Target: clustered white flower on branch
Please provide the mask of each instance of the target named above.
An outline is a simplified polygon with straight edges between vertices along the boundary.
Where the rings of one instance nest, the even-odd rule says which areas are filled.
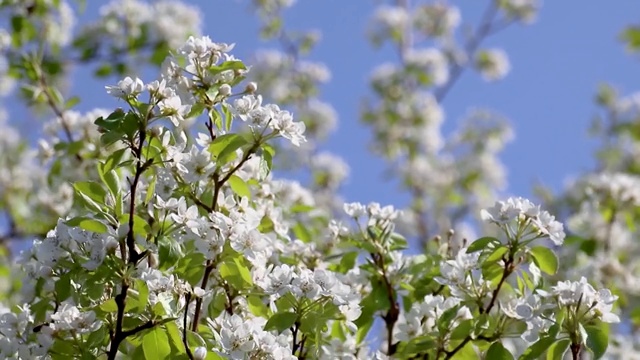
[[[394,173],[399,173],[406,191],[411,194],[412,203],[409,210],[413,213],[407,227],[425,244],[435,236],[442,236],[450,229],[463,230],[469,218],[477,215],[481,205],[494,198],[505,182],[504,170],[498,155],[505,143],[511,139],[511,128],[502,117],[492,112],[477,110],[470,112],[463,125],[448,137],[442,128],[446,113],[440,105],[465,69],[474,69],[487,81],[499,80],[508,74],[510,67],[507,53],[500,49],[482,49],[482,43],[486,38],[516,22],[528,22],[536,14],[537,1],[489,1],[484,15],[469,34],[461,24],[461,9],[447,1],[417,2],[395,1],[379,6],[374,13],[370,34],[374,45],[390,44],[399,54],[399,63],[386,62],[374,70],[371,79],[375,97],[366,101],[362,119],[372,128],[374,136],[372,148],[386,159]]]
[[[433,199],[439,229],[456,223],[468,212],[483,219],[492,235],[470,242],[451,230],[445,240],[438,236],[421,254],[412,255],[403,233],[427,207],[403,211],[376,203],[348,203],[341,206],[346,216],[332,214],[320,196],[294,181],[277,179],[270,173],[280,150],[305,152],[306,126],[293,113],[263,100],[256,83],[245,83],[248,68],[231,54],[234,46],[192,36],[163,61],[159,77],[150,81],[128,76],[106,89],[123,107],[80,114],[58,105],[58,96],[39,75],[40,88],[56,114],[40,144],[40,157],[51,169],[38,205],[55,203],[56,226],[18,257],[24,277],[20,293],[0,307],[0,358],[21,359],[164,359],[406,359],[549,358],[603,357],[609,341],[608,324],[621,322],[616,307],[634,295],[617,282],[611,289],[603,281],[616,265],[589,270],[600,277],[569,281],[561,270],[577,244],[554,215],[524,198],[510,198],[480,209],[480,193],[502,181],[496,157],[510,131],[490,116],[476,115],[446,142],[438,131],[443,118],[439,95],[428,88],[433,85],[447,87],[456,72],[449,49],[406,49],[402,66],[388,65],[378,71],[372,86],[381,97],[383,114],[374,120],[384,151],[398,152],[391,157],[408,163],[400,169],[417,198]],[[588,189],[580,224],[598,216],[604,218],[605,234],[593,241],[610,242],[620,218],[633,216],[636,207],[635,176],[605,173],[587,179]],[[380,10],[376,17],[383,26],[382,36],[402,39],[404,26],[412,26],[444,45],[460,22],[460,11],[444,2],[418,6],[414,15],[401,7]],[[0,158],[9,170],[2,176],[3,203],[35,188],[28,172],[36,154],[21,151],[11,132],[0,137]],[[311,159],[323,191],[335,192],[349,169],[332,155],[317,152]],[[535,13],[535,1],[490,2],[504,19],[529,21]],[[143,20],[131,29],[143,33],[150,19],[116,7],[121,3],[148,11],[134,0],[107,6],[110,22]],[[289,84],[307,85],[324,80],[322,67],[289,61],[299,73]],[[506,61],[494,52],[491,58],[477,61],[491,79],[504,75]],[[256,1],[266,14],[291,5],[293,1]],[[622,354],[632,335],[615,336],[612,354]],[[154,10],[180,13],[180,3],[160,1]],[[73,183],[59,194],[50,194],[50,189],[66,182]],[[21,188],[12,188],[11,174],[25,180]],[[450,203],[462,203],[463,212],[449,211]],[[294,108],[309,100],[302,90]],[[465,186],[450,190],[451,178]],[[380,126],[383,118],[399,126]],[[275,146],[283,138],[290,147]],[[414,80],[423,86],[412,90]]]
[[[275,162],[281,171],[307,171],[311,174],[308,186],[312,191],[318,206],[334,213],[340,212],[342,202],[337,191],[346,179],[349,169],[348,165],[338,156],[318,149],[319,145],[336,128],[338,116],[333,106],[321,98],[321,86],[331,80],[331,72],[325,64],[307,59],[309,54],[320,40],[321,34],[316,30],[290,30],[285,26],[283,12],[293,5],[294,1],[254,1],[255,10],[259,16],[262,36],[267,40],[275,40],[279,46],[274,49],[260,50],[255,53],[250,78],[260,83],[261,91],[268,99],[290,109],[296,114],[296,118],[306,125],[305,136],[309,140],[294,151],[287,151],[286,142]]]
[[[506,303],[518,303],[527,294],[538,292],[553,305],[548,320],[564,307],[583,309],[568,301],[561,284],[544,293],[539,272],[554,273],[557,262],[550,248],[529,245],[532,240],[546,236],[559,245],[565,237],[561,225],[550,215],[525,199],[509,199],[483,211],[483,218],[499,227],[507,240],[483,237],[467,247],[416,256],[405,256],[406,240],[395,232],[395,221],[403,214],[390,206],[347,204],[344,211],[356,221],[353,231],[335,222],[329,223],[328,245],[315,249],[321,239],[306,238],[302,241],[291,237],[305,235],[299,225],[314,218],[295,215],[294,208],[277,210],[286,203],[304,205],[296,212],[308,212],[314,203],[269,190],[278,183],[269,174],[274,149],[267,143],[277,136],[299,145],[304,139],[304,126],[276,105],[264,105],[253,89],[236,91],[247,70],[241,62],[228,53],[233,47],[204,38],[192,38],[165,61],[160,78],[145,85],[142,79],[125,78],[106,92],[121,99],[127,106],[97,119],[101,143],[111,150],[98,164],[98,180],[75,182],[76,199],[86,214],[60,220],[54,230],[24,253],[20,261],[29,276],[23,287],[23,297],[30,304],[3,315],[1,354],[6,357],[37,358],[46,354],[143,358],[186,357],[270,358],[275,359],[342,356],[375,357],[367,335],[379,314],[386,329],[385,354],[403,357],[432,355],[448,358],[466,351],[502,351],[501,336],[516,329],[519,320],[543,336],[572,336],[571,347],[588,344],[580,326],[617,320],[610,310],[615,297],[605,290],[589,292],[588,283],[581,296],[592,315],[568,318],[555,332],[523,313],[522,305],[509,312]],[[198,122],[205,113],[204,129],[193,144],[182,130],[188,121]],[[479,347],[481,341],[492,343],[488,350]]]

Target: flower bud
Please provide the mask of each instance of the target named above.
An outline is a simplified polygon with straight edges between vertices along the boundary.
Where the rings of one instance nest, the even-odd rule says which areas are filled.
[[[162,130],[161,128],[157,126],[153,126],[150,130],[150,135],[152,138],[156,138],[160,136],[162,132]]]
[[[247,93],[254,93],[256,92],[258,87],[256,82],[251,82],[246,86],[245,91]]]
[[[227,84],[224,84],[219,87],[219,94],[223,96],[227,96],[231,94],[231,86]]]
[[[207,351],[205,347],[198,347],[194,349],[193,356],[194,360],[204,360],[207,354]]]

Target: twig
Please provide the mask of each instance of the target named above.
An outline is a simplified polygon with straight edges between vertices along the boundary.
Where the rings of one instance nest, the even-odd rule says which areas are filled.
[[[481,42],[490,34],[495,33],[493,30],[493,20],[498,11],[498,8],[495,1],[490,1],[476,32],[468,41],[464,47],[465,55],[467,55],[469,61],[471,61],[474,54]],[[434,92],[434,96],[438,103],[442,102],[453,86],[465,70],[464,66],[456,62],[450,71],[450,76],[448,81]]]

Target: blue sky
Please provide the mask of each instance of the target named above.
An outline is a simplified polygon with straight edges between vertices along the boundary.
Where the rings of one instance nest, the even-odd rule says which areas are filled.
[[[640,12],[636,1],[593,1],[566,0],[545,2],[536,22],[531,25],[515,25],[484,42],[487,47],[501,47],[509,54],[512,70],[507,78],[497,83],[487,84],[475,73],[466,72],[443,103],[446,113],[445,132],[451,131],[471,107],[490,108],[509,117],[515,129],[516,137],[503,154],[502,159],[508,170],[508,195],[530,196],[533,182],[538,181],[556,190],[561,189],[566,179],[592,168],[596,142],[588,137],[587,130],[596,111],[593,99],[598,84],[606,80],[626,94],[640,88],[638,59],[627,54],[617,37],[626,25],[640,22]],[[368,90],[367,84],[370,71],[381,62],[395,59],[395,53],[388,48],[373,49],[366,39],[366,29],[376,1],[370,0],[328,0],[318,1],[298,0],[297,4],[286,12],[286,26],[292,29],[319,29],[324,36],[309,58],[323,62],[332,70],[332,81],[324,87],[322,97],[335,107],[340,117],[339,127],[323,148],[343,156],[351,167],[351,177],[342,192],[349,201],[375,201],[399,204],[397,187],[382,180],[384,163],[367,152],[370,133],[359,121],[359,107]],[[235,56],[246,59],[257,49],[271,47],[258,39],[258,21],[248,10],[247,1],[204,1],[189,1],[203,10],[206,35],[219,42],[236,43]],[[104,81],[84,83],[73,91],[89,94],[97,101],[84,101],[82,108],[89,108],[109,101],[103,91]],[[475,22],[482,12],[488,0],[450,1],[460,7],[464,22]],[[95,14],[97,6],[89,1],[89,14]]]

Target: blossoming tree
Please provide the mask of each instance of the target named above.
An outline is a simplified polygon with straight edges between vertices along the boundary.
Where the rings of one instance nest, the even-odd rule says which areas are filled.
[[[449,139],[441,137],[442,110],[439,105],[466,69],[477,69],[488,82],[502,78],[509,70],[508,56],[501,49],[482,49],[482,39],[515,23],[533,21],[538,5],[532,0],[487,0],[487,11],[472,36],[460,44],[455,35],[461,19],[459,9],[445,2],[393,2],[376,8],[370,31],[373,44],[391,43],[400,53],[400,62],[383,64],[371,75],[372,96],[364,101],[362,120],[372,128],[375,148],[413,197],[406,210],[378,204],[345,203],[336,194],[349,169],[338,156],[319,151],[317,146],[335,124],[335,111],[319,97],[319,84],[329,79],[329,69],[304,57],[319,39],[318,34],[288,32],[280,13],[294,1],[256,0],[251,4],[261,22],[261,36],[281,43],[283,51],[258,52],[254,67],[233,56],[233,46],[201,35],[199,9],[176,1],[115,0],[102,6],[99,19],[73,32],[77,4],[53,0],[1,1],[6,28],[0,32],[2,90],[35,110],[45,110],[48,119],[38,139],[25,138],[5,119],[0,137],[0,206],[7,219],[2,238],[2,285],[0,317],[0,358],[17,359],[539,359],[631,358],[639,318],[635,228],[640,202],[637,151],[638,95],[620,98],[611,87],[603,87],[597,97],[605,115],[599,121],[603,145],[600,172],[585,175],[568,193],[554,196],[540,189],[545,206],[517,197],[495,201],[502,180],[497,155],[511,133],[506,121],[491,112],[475,112]],[[118,99],[119,108],[75,112],[79,98],[66,96],[65,81],[71,63],[94,67],[96,77],[114,78],[103,95]],[[306,185],[279,174],[302,169],[314,175]],[[640,48],[638,29],[631,27],[623,33],[631,50]],[[415,46],[413,38],[428,39],[429,47]],[[569,222],[569,237],[562,223],[545,208]],[[471,219],[481,236],[469,235]],[[10,92],[18,82],[21,95]]]

